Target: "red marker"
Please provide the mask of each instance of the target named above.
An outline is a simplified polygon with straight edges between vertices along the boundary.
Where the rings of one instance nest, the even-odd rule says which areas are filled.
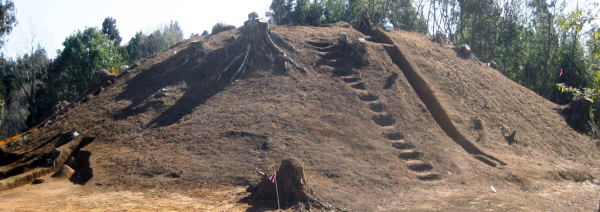
[[[270,177],[270,179],[274,184],[276,180],[276,172],[274,172]]]
[[[560,78],[563,74],[563,70],[562,68],[559,76]]]

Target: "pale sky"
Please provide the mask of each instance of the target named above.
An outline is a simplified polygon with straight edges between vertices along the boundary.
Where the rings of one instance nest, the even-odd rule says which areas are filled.
[[[107,17],[113,17],[117,22],[117,27],[123,40],[120,45],[125,45],[140,29],[146,33],[166,24],[172,20],[178,22],[184,33],[184,38],[189,38],[191,33],[201,33],[205,30],[211,31],[213,25],[219,22],[241,26],[247,18],[247,14],[256,11],[262,18],[273,0],[164,0],[160,1],[154,0],[13,0],[17,11],[16,16],[18,23],[10,35],[5,37],[7,42],[1,51],[5,56],[14,57],[30,52],[32,42],[35,47],[39,43],[48,53],[49,57],[55,58],[57,49],[63,49],[62,43],[68,36],[79,30],[83,31],[86,26],[101,29],[103,20]]]

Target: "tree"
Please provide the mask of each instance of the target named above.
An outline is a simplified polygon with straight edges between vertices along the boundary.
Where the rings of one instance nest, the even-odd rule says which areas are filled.
[[[272,12],[266,14],[267,17],[270,17],[275,24],[283,25],[288,24],[292,24],[292,9],[294,6],[294,0],[273,0],[270,6],[270,9]]]
[[[134,37],[132,37],[125,47],[129,54],[129,62],[134,63],[143,58],[149,57],[163,51],[173,45],[179,42],[183,41],[183,32],[176,21],[169,24],[170,25],[166,25],[161,29],[156,30],[150,34],[145,34],[141,31],[137,33]]]
[[[4,43],[3,39],[6,35],[10,34],[13,28],[17,25],[16,14],[16,10],[14,4],[11,0],[5,0],[4,2],[0,2],[0,16],[1,20],[0,25],[0,48],[2,47]]]
[[[115,19],[111,17],[107,17],[102,24],[102,32],[105,36],[106,34],[110,40],[113,41],[113,42],[115,46],[119,46],[122,39],[119,35],[119,31],[116,26],[116,21]]]
[[[30,55],[25,54],[24,56],[17,59],[14,70],[19,87],[23,90],[28,101],[28,109],[31,115],[28,118],[28,127],[36,124],[40,121],[36,115],[40,109],[38,102],[45,101],[46,95],[39,95],[40,92],[45,93],[43,92],[47,89],[48,73],[51,61],[47,56],[46,51],[39,45],[36,50]]]
[[[62,100],[73,101],[88,90],[89,86],[92,82],[93,73],[100,70],[105,69],[112,71],[117,69],[122,63],[122,57],[118,47],[113,45],[114,44],[109,38],[96,28],[89,27],[82,31],[78,31],[66,38],[63,43],[64,49],[59,54],[55,61],[56,65],[51,72],[53,79],[52,83],[54,95],[56,96],[55,102]]]
[[[210,34],[208,30],[204,30],[202,34],[200,35],[202,36],[209,35]]]

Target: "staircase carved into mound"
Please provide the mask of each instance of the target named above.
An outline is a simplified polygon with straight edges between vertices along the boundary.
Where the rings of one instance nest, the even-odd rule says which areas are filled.
[[[306,42],[310,45],[314,47],[316,51],[322,53],[318,55],[323,59],[316,65],[325,66],[324,70],[332,70],[333,75],[341,78],[344,83],[357,94],[358,99],[366,103],[365,106],[369,108],[373,114],[372,121],[384,130],[387,130],[394,127],[396,120],[393,116],[387,113],[385,109],[385,105],[380,99],[378,95],[373,93],[365,82],[350,69],[342,67],[344,57],[339,50],[339,46],[345,44],[325,42],[321,43],[313,42]],[[397,150],[399,159],[405,163],[411,172],[415,173],[417,179],[423,181],[431,181],[440,180],[441,176],[432,172],[433,166],[421,160],[423,153],[415,150],[415,146],[404,141],[404,134],[400,132],[386,132],[383,137],[390,141],[391,147]],[[397,80],[397,73],[393,73],[392,78],[388,78],[384,89],[389,89],[393,84],[389,79]]]

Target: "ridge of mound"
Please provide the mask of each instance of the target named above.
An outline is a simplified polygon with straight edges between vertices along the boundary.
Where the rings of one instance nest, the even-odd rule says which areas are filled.
[[[74,171],[71,181],[82,186],[74,187],[83,197],[102,192],[137,192],[169,199],[175,194],[197,199],[203,205],[193,208],[213,210],[276,210],[274,202],[236,202],[249,195],[238,188],[253,185],[262,179],[256,172],[272,173],[283,159],[293,158],[303,164],[303,174],[311,185],[311,194],[322,206],[338,210],[363,211],[483,210],[528,211],[576,209],[587,210],[596,209],[598,148],[595,141],[571,129],[553,108],[558,107],[478,61],[461,56],[450,48],[434,43],[429,36],[397,30],[358,32],[345,22],[325,27],[271,26],[278,37],[272,42],[296,64],[267,56],[254,60],[239,60],[227,50],[239,39],[242,29],[230,30],[214,35],[194,38],[177,44],[159,55],[142,60],[137,66],[121,72],[117,80],[84,102],[79,103],[28,134],[26,139],[0,147],[0,185],[15,181],[14,177],[43,168],[45,160],[64,142],[60,137],[77,129],[85,144],[67,142],[73,149],[72,157],[51,165],[51,174],[67,163]],[[250,61],[245,72],[237,79],[237,73],[231,73],[233,82],[211,80],[215,73],[225,73],[231,64],[245,66],[241,61]],[[359,38],[366,38],[366,52],[356,54],[352,44]],[[59,183],[53,182],[23,186],[33,189]],[[338,40],[340,33],[346,33],[350,45]],[[18,185],[27,184],[43,175],[34,175]],[[0,192],[0,197],[9,197],[16,189]],[[115,204],[114,208],[128,209],[127,205]],[[162,208],[182,209],[176,204]],[[506,139],[514,131],[512,142]]]

